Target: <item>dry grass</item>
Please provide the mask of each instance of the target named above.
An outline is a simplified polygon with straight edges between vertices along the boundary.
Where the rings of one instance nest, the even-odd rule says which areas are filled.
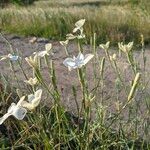
[[[91,0],[89,1],[81,0],[77,2],[74,0],[55,1],[40,1],[36,2],[33,6],[26,7],[10,6],[6,8],[0,10],[0,28],[5,31],[19,33],[19,34],[28,35],[42,36],[50,38],[59,39],[63,37],[70,31],[73,26],[72,22],[74,22],[79,19],[84,18],[87,20],[86,30],[85,31],[88,37],[96,31],[98,38],[98,42],[102,42],[108,40],[112,41],[114,43],[121,41],[129,41],[134,40],[135,42],[139,42],[140,33],[144,35],[146,42],[149,42],[150,36],[149,38],[150,32],[150,14],[145,4],[141,3],[137,5],[133,5],[126,1],[103,1],[97,1]]]

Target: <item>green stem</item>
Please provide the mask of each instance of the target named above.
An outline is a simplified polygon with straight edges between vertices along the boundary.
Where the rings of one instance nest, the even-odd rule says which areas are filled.
[[[65,52],[68,57],[69,55],[68,50],[66,46],[65,47]]]
[[[128,52],[127,54],[127,58],[130,65],[132,69],[134,74],[136,74],[136,65],[134,64],[133,55]]]

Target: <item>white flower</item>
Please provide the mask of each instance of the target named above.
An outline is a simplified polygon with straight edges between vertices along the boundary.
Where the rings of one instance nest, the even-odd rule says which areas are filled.
[[[85,19],[81,19],[75,23],[75,28],[73,29],[73,33],[77,32],[79,29],[82,33],[83,29],[83,26],[85,22]]]
[[[17,104],[13,103],[11,105],[8,109],[7,113],[2,117],[0,119],[0,125],[10,116],[12,115],[19,120],[22,120],[25,116],[27,112],[26,108],[30,110],[31,110],[38,106],[40,102],[42,93],[42,90],[40,89],[38,90],[33,94],[28,95],[28,102],[24,101],[25,97],[26,96],[21,97],[18,103]]]
[[[89,61],[95,56],[92,54],[86,54],[85,56],[81,53],[80,52],[76,58],[75,56],[72,58],[66,58],[63,63],[67,68],[68,66],[69,71],[71,71],[73,69],[80,68],[84,65],[88,63],[88,61]]]
[[[66,35],[66,39],[68,40],[72,40],[76,38],[77,36],[74,35],[70,33]]]
[[[32,110],[39,105],[40,101],[41,101],[42,91],[40,88],[39,90],[38,90],[33,94],[28,95],[28,103],[27,101],[23,101],[21,102],[21,106],[26,108],[30,110]]]
[[[48,53],[52,48],[52,44],[51,43],[47,43],[45,46],[45,49]]]
[[[19,120],[22,120],[25,116],[27,112],[27,110],[21,106],[22,101],[26,98],[25,97],[24,95],[19,101],[17,104],[13,103],[11,105],[8,109],[7,113],[2,117],[0,119],[0,125],[10,116],[12,115]]]
[[[101,44],[99,45],[102,49],[107,50],[108,50],[110,43],[110,41],[109,41],[105,44]]]
[[[60,43],[62,46],[67,47],[67,46],[69,42],[69,40],[65,40],[67,41],[60,41]]]
[[[37,78],[36,77],[34,78],[29,78],[29,80],[25,80],[24,82],[30,84],[32,86],[37,84],[38,82]]]
[[[133,46],[133,42],[129,42],[128,44],[124,44],[124,46],[122,42],[120,43],[118,43],[118,45],[119,49],[126,53],[129,53],[131,50]]]
[[[111,57],[110,55],[110,60],[112,61],[116,61],[117,57],[118,56],[114,53]]]
[[[30,66],[34,68],[37,68],[38,66],[38,58],[36,54],[34,57],[30,56],[25,58],[25,59]]]
[[[76,38],[78,39],[82,39],[85,38],[85,34],[81,33],[78,35],[74,35],[70,33],[66,35],[66,39],[68,40],[72,40]]]
[[[9,54],[7,55],[1,56],[0,62],[1,61],[6,59],[10,59],[12,61],[17,61],[20,57],[16,55]]]
[[[85,34],[81,33],[81,34],[77,36],[77,39],[81,39],[85,38]]]
[[[85,34],[83,34],[83,26],[85,22],[85,19],[82,19],[78,21],[75,23],[75,28],[73,29],[73,33],[76,33],[77,31],[81,31],[75,35],[71,33],[67,34],[66,36],[67,40],[72,40],[76,38],[78,39],[82,39],[85,38]]]
[[[45,45],[45,50],[43,51],[36,52],[32,53],[40,57],[44,57],[45,55],[49,55],[49,53],[52,48],[52,44],[50,43],[49,43]]]

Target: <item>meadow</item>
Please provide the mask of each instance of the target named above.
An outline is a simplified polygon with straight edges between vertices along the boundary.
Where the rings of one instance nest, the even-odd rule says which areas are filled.
[[[149,57],[150,53],[146,45],[149,41],[149,16],[148,3],[145,1],[139,3],[128,1],[91,1],[81,0],[79,2],[71,0],[61,1],[37,1],[33,5],[27,6],[10,5],[0,10],[0,15],[2,32],[0,35],[0,74],[0,149],[5,150],[10,149],[15,150],[19,149],[26,150],[56,150],[141,150],[150,150],[150,90],[149,77],[150,71],[149,66],[150,62]],[[15,36],[11,38],[8,35],[12,33],[29,36],[27,38]],[[39,41],[38,36],[48,38],[43,42]],[[95,7],[101,7],[96,10]]]
[[[88,21],[85,28],[85,32],[89,39],[92,34],[96,33],[98,42],[104,42],[109,40],[113,43],[117,44],[115,43],[122,41],[133,41],[139,43],[140,39],[140,35],[143,34],[145,38],[145,43],[149,43],[150,25],[150,13],[149,9],[150,5],[149,0],[143,0],[139,2],[135,0],[98,0],[100,1],[90,0],[87,1],[83,0],[78,1],[72,0],[65,0],[61,1],[57,0],[46,1],[42,0],[43,1],[35,1],[33,4],[26,7],[13,5],[9,5],[0,10],[0,29],[7,32],[16,33],[27,36],[30,35],[45,37],[58,40],[63,39],[67,33],[71,30],[74,22],[79,19],[84,18]]]

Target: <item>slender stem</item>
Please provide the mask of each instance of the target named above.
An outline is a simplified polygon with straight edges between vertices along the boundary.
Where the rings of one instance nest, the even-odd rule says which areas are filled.
[[[67,47],[65,45],[64,49],[65,47],[65,52],[68,57],[69,55],[69,53]]]
[[[134,54],[130,54],[128,51],[127,56],[127,58],[130,65],[132,69],[134,74],[136,74],[136,65],[134,64],[133,55]]]
[[[19,67],[20,67],[23,74],[26,80],[28,80],[28,78],[21,64],[19,60],[18,61]]]
[[[10,67],[13,72],[14,76],[15,79],[19,87],[20,87],[19,81],[17,76],[15,72],[14,66],[11,60],[9,61],[10,63]]]
[[[118,77],[121,82],[123,87],[124,87],[126,94],[128,93],[127,88],[121,76],[121,74],[118,68],[116,61],[112,61],[114,62],[114,67],[116,71],[116,73]]]

